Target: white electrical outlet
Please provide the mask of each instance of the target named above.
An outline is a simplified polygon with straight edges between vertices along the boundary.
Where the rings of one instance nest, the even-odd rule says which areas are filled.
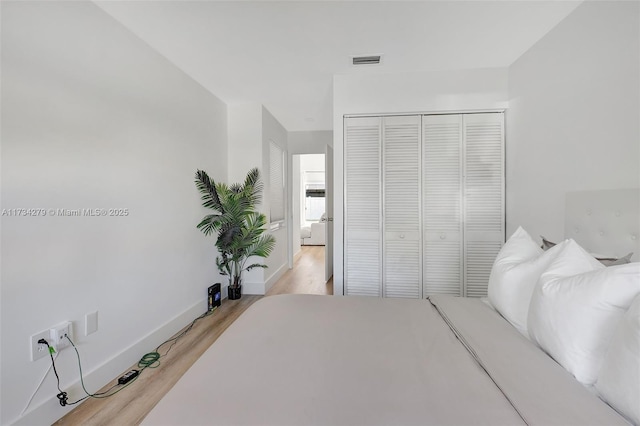
[[[72,331],[72,326],[71,322],[66,322],[62,323],[55,327],[50,329],[50,343],[58,352],[65,347],[69,346],[70,342],[66,336],[72,339],[73,338]]]
[[[48,356],[49,352],[48,348],[46,344],[39,344],[37,340],[43,339],[49,342],[50,338],[50,330],[45,330],[31,336],[30,339],[31,357],[31,361],[35,361],[38,359]]]

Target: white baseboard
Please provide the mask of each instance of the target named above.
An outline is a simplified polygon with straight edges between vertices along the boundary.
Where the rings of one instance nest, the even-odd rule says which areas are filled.
[[[289,269],[287,263],[283,263],[265,282],[265,293],[283,276],[285,272]]]
[[[284,263],[264,282],[248,282],[243,280],[242,285],[242,294],[253,295],[265,295],[267,291],[271,288],[276,281],[281,278],[288,269],[288,265]],[[224,294],[223,298],[226,297],[228,285],[223,285],[222,290]]]
[[[207,301],[203,299],[168,321],[133,344],[84,375],[85,383],[92,388],[100,388],[123,373],[138,361],[141,353],[149,352],[159,344],[171,337],[194,319],[206,311]],[[54,395],[30,410],[21,417],[9,423],[15,425],[52,424],[77,406],[71,406],[66,409],[61,409],[58,398]],[[83,394],[79,379],[65,390],[72,399]]]
[[[242,285],[242,294],[253,295],[264,295],[265,293],[265,287],[264,283],[258,282],[243,282]]]
[[[265,288],[264,283],[256,282],[250,282],[242,281],[242,294],[253,295],[265,295]],[[222,294],[222,298],[224,299],[228,298],[228,284],[226,284],[221,287]]]
[[[283,263],[264,283],[258,282],[250,282],[242,281],[242,294],[253,295],[265,295],[266,293],[273,285],[277,280],[281,278],[288,269],[287,263]],[[225,285],[224,290],[226,294],[227,289]]]

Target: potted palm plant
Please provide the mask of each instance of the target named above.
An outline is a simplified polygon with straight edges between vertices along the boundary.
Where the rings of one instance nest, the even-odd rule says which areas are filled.
[[[218,269],[221,274],[229,277],[228,296],[230,300],[239,299],[242,293],[242,272],[257,268],[267,268],[265,264],[257,263],[247,264],[251,257],[268,257],[275,246],[275,238],[271,235],[265,234],[266,216],[256,211],[255,206],[260,203],[263,187],[258,168],[249,171],[243,183],[238,183],[230,185],[214,182],[205,171],[197,170],[195,177],[195,183],[202,196],[203,206],[212,209],[215,213],[205,216],[197,226],[206,236],[217,232],[216,246],[219,252],[216,262]]]

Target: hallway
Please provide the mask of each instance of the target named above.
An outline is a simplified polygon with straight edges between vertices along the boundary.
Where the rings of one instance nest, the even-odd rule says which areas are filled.
[[[326,284],[324,279],[325,271],[324,252],[326,247],[322,246],[301,246],[301,252],[295,257],[293,268],[286,271],[284,275],[278,280],[266,294],[266,296],[281,294],[308,294],[333,295],[333,277]]]

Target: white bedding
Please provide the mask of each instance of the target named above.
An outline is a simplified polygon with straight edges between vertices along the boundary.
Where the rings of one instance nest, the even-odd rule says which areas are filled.
[[[264,298],[249,308],[203,355],[142,422],[148,425],[393,425],[427,424],[448,425],[477,424],[497,425],[538,424],[578,425],[589,424],[626,424],[623,418],[578,383],[565,371],[513,328],[496,312],[477,299],[435,297],[431,300],[285,295]]]

